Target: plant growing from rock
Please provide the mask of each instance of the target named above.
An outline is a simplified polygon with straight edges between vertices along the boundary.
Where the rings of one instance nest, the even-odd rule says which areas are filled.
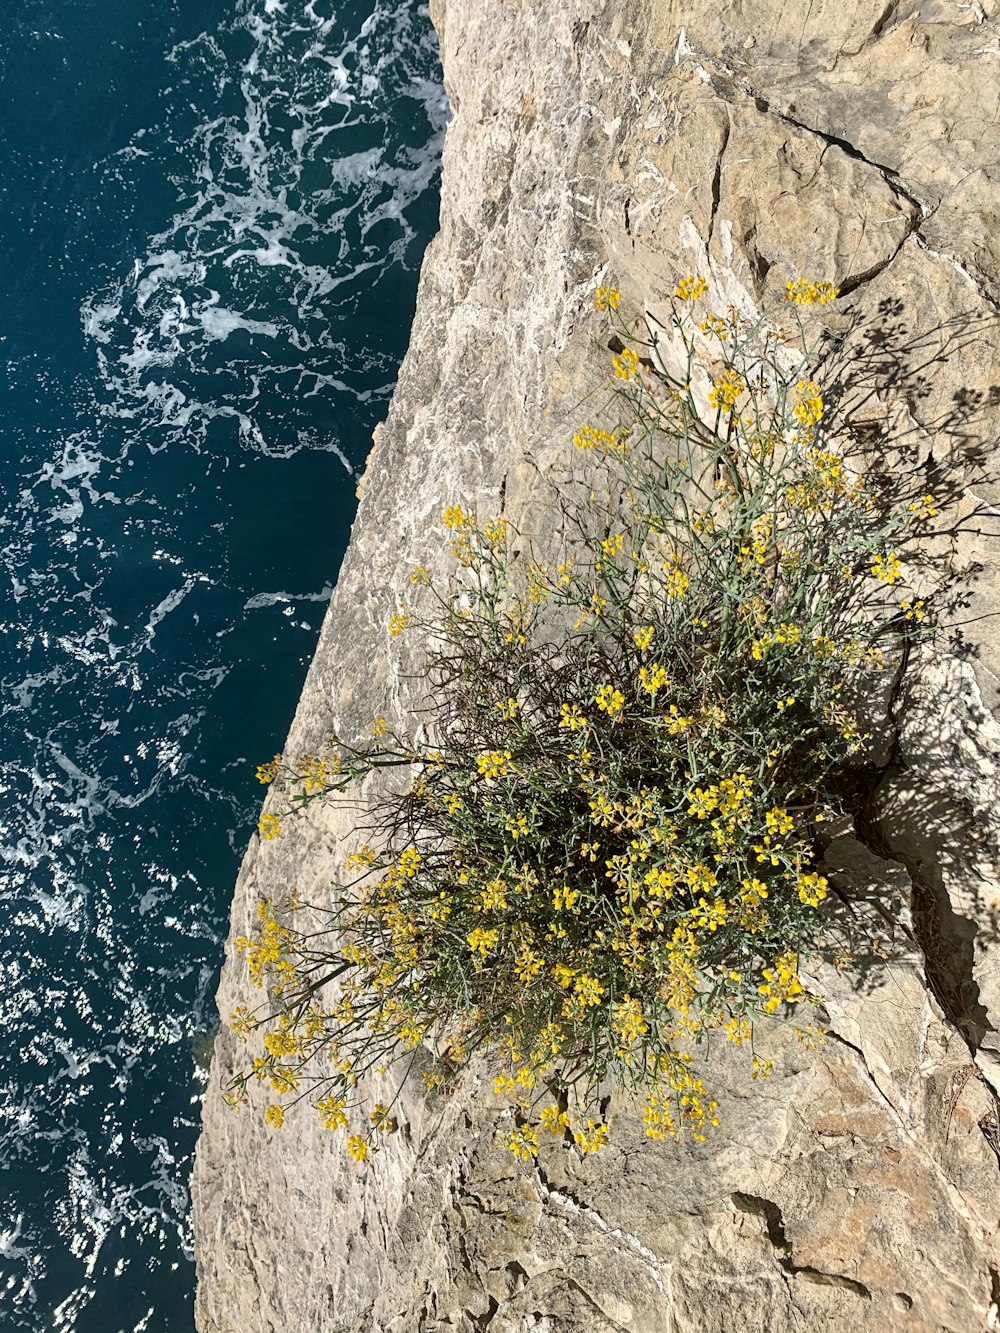
[[[819,847],[869,739],[856,703],[881,691],[907,643],[927,629],[926,606],[908,587],[917,538],[938,512],[933,496],[873,479],[838,438],[836,414],[813,375],[808,308],[835,299],[828,283],[789,282],[786,323],[706,310],[706,282],[691,274],[678,284],[667,322],[646,321],[641,339],[618,318],[619,292],[604,286],[596,297],[612,324],[613,394],[601,417],[581,424],[572,443],[593,464],[586,488],[565,500],[575,535],[553,565],[514,556],[510,523],[452,504],[442,513],[456,572],[444,585],[415,568],[409,600],[389,619],[389,635],[420,636],[431,708],[420,742],[377,719],[368,738],[333,737],[325,754],[262,766],[261,780],[283,777],[295,806],[312,800],[357,801],[357,783],[386,767],[405,780],[360,817],[358,842],[329,904],[261,903],[255,931],[237,941],[267,1002],[231,1020],[244,1038],[259,1029],[264,1046],[229,1089],[238,1104],[257,1080],[279,1095],[265,1113],[279,1127],[287,1103],[306,1098],[360,1161],[392,1126],[391,1107],[364,1104],[361,1079],[403,1056],[433,1089],[476,1055],[485,1056],[497,1091],[512,1107],[506,1146],[529,1159],[547,1132],[596,1152],[608,1136],[601,1100],[613,1087],[639,1097],[649,1137],[704,1136],[720,1113],[696,1066],[697,1049],[714,1037],[746,1045],[754,1078],[769,1071],[752,1050],[755,1023],[781,1017],[809,1039],[814,1025],[795,1016],[815,1001],[798,970],[805,951],[835,948]],[[280,835],[282,816],[269,812],[260,821],[264,838]]]

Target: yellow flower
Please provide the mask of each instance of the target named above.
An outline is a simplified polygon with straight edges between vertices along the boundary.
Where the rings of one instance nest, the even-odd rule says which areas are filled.
[[[836,299],[840,292],[829,282],[815,282],[803,277],[799,277],[786,283],[786,300],[800,305],[808,305],[817,304],[824,305]]]
[[[513,697],[509,697],[505,700],[495,702],[495,706],[500,713],[502,718],[507,721],[513,721],[519,710],[518,702]]]
[[[588,1120],[573,1133],[574,1141],[583,1155],[598,1152],[606,1142],[608,1131],[607,1124],[597,1124],[592,1120]]]
[[[428,571],[425,567],[417,565],[411,572],[409,578],[410,583],[414,585],[427,585],[430,581],[430,576]]]
[[[820,422],[824,413],[824,401],[818,386],[811,380],[798,380],[796,387],[796,401],[793,411],[794,418],[804,427],[812,427]]]
[[[691,716],[685,716],[681,714],[677,706],[672,704],[665,718],[667,729],[670,735],[682,734],[694,726],[696,719]]]
[[[495,929],[484,929],[477,927],[466,937],[470,949],[474,954],[478,953],[483,959],[496,947],[499,939],[499,931]]]
[[[706,293],[708,289],[708,284],[705,278],[700,275],[689,274],[680,280],[675,291],[675,296],[682,301],[694,301]]]
[[[796,1003],[805,992],[798,975],[798,959],[796,954],[790,951],[781,955],[775,960],[774,967],[763,971],[764,983],[758,986],[758,992],[766,997],[765,1012],[774,1013],[782,1003]]]
[[[579,899],[579,891],[564,885],[555,887],[553,891],[553,904],[556,911],[571,910]]]
[[[466,513],[460,505],[451,505],[444,510],[443,519],[444,524],[449,530],[462,532],[476,525],[473,515]]]
[[[365,1138],[359,1134],[355,1134],[348,1139],[347,1146],[347,1150],[350,1156],[355,1160],[359,1162],[364,1162],[367,1158],[369,1150],[369,1146]]]
[[[921,499],[910,503],[907,507],[909,512],[913,513],[921,520],[936,516],[938,512],[934,495],[928,494]]]
[[[498,877],[488,881],[480,893],[480,901],[484,910],[504,909],[506,905],[506,894],[508,887],[507,880]]]
[[[612,286],[601,286],[596,291],[594,301],[597,309],[605,312],[617,310],[621,295],[618,289]]]
[[[575,993],[585,1007],[591,1007],[599,1005],[604,994],[604,989],[599,980],[581,972],[576,979],[574,985]]]
[[[566,728],[572,731],[586,727],[587,719],[576,705],[562,703],[560,707],[560,720],[559,724],[561,728]]]
[[[568,1114],[560,1109],[555,1105],[549,1105],[542,1108],[539,1117],[540,1123],[545,1130],[553,1134],[559,1134],[570,1126],[570,1120]]]
[[[643,881],[650,897],[670,899],[673,895],[673,888],[676,882],[676,877],[675,873],[661,866],[650,870],[645,874]]]
[[[890,551],[884,558],[881,554],[876,555],[871,567],[871,572],[879,581],[890,585],[896,583],[901,577],[901,564],[898,556],[894,551]]]
[[[828,894],[828,882],[825,877],[816,873],[799,874],[797,884],[800,901],[804,904],[814,907],[818,907]]]
[[[748,906],[753,907],[768,897],[768,891],[764,882],[754,877],[741,879],[741,901]]]
[[[615,377],[627,382],[637,377],[637,370],[639,362],[638,354],[630,348],[624,348],[620,355],[613,357],[613,365]]]
[[[552,976],[558,986],[562,989],[568,989],[572,983],[573,979],[576,974],[575,970],[563,964],[555,964],[552,969]]]
[[[336,1097],[329,1095],[316,1103],[316,1109],[320,1112],[324,1128],[334,1130],[347,1127],[348,1119],[345,1112],[346,1104],[346,1099]]]
[[[640,688],[654,698],[659,691],[669,685],[667,673],[664,667],[658,663],[653,663],[648,666],[640,667],[639,682]]]
[[[409,623],[409,615],[405,612],[399,612],[390,616],[388,623],[388,632],[391,637],[396,637],[402,633],[407,627]]]
[[[679,598],[686,593],[690,585],[689,579],[681,567],[679,557],[674,554],[662,567],[665,574],[664,584],[667,595],[671,598]]]
[[[508,526],[506,519],[499,517],[488,521],[482,529],[483,538],[489,545],[496,548],[506,545]]]
[[[377,858],[374,849],[365,844],[358,850],[348,855],[345,859],[345,868],[349,870],[355,869],[370,868],[374,865]]]
[[[278,1130],[283,1126],[284,1120],[284,1108],[276,1104],[270,1104],[265,1113],[265,1121]]]
[[[643,1015],[641,1004],[637,1000],[626,994],[622,1002],[614,1004],[612,1018],[612,1029],[619,1037],[624,1045],[630,1045],[649,1032],[649,1025]]]
[[[767,812],[765,816],[766,827],[770,833],[781,835],[791,832],[794,827],[794,820],[784,807],[774,807]]]
[[[710,786],[707,790],[699,787],[688,795],[689,804],[688,815],[704,820],[718,805],[718,789],[714,786]]]
[[[538,1140],[537,1133],[528,1126],[514,1128],[507,1137],[505,1145],[514,1156],[525,1161],[530,1161],[538,1155]]]
[[[281,830],[281,818],[272,814],[267,813],[262,815],[258,823],[258,831],[264,840],[271,840],[280,836]]]
[[[573,443],[575,447],[585,450],[594,450],[606,454],[619,450],[623,447],[621,437],[616,434],[588,424],[583,426],[573,435]],[[569,582],[567,569],[566,565],[560,565],[557,571],[560,575],[560,585],[564,586]]]
[[[371,732],[372,736],[378,738],[385,736],[388,730],[387,722],[385,716],[377,716],[372,723]]]
[[[648,650],[652,643],[655,631],[653,625],[648,625],[637,628],[633,632],[633,639],[636,646],[640,651],[644,651]]]
[[[477,767],[480,775],[487,779],[494,779],[506,775],[512,771],[514,767],[511,761],[511,751],[485,750],[477,758]]]
[[[605,712],[613,719],[620,717],[624,711],[625,697],[619,690],[608,682],[600,687],[596,694],[595,701],[599,709]]]
[[[714,381],[708,396],[712,407],[723,413],[732,413],[739,398],[746,388],[744,380],[738,372],[731,368],[724,371],[718,380]]]
[[[923,599],[918,599],[914,601],[908,600],[901,603],[901,609],[905,614],[905,619],[920,621],[925,618],[925,613],[923,609],[925,604]]]

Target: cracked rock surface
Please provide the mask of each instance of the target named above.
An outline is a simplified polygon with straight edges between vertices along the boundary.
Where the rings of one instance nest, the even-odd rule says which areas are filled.
[[[751,313],[800,272],[837,282],[860,329],[893,324],[914,368],[889,399],[910,460],[934,482],[966,476],[948,421],[958,394],[983,406],[981,465],[962,505],[963,529],[944,541],[967,576],[964,641],[913,654],[889,703],[888,741],[867,827],[839,833],[826,853],[833,881],[857,899],[889,902],[891,959],[862,973],[821,972],[812,980],[826,999],[831,1036],[818,1051],[805,1051],[776,1028],[760,1034],[774,1077],[751,1083],[744,1051],[714,1052],[710,1077],[725,1117],[704,1145],[650,1143],[633,1106],[612,1101],[610,1146],[583,1161],[550,1143],[530,1166],[495,1145],[502,1110],[476,1068],[448,1101],[405,1089],[395,1111],[399,1129],[364,1170],[304,1106],[277,1132],[223,1105],[219,1087],[245,1055],[225,1028],[218,1039],[194,1181],[200,1333],[707,1333],[858,1330],[965,1333],[997,1326],[1000,1202],[996,1089],[1000,1089],[1000,826],[997,629],[1000,486],[995,479],[1000,217],[1000,5],[996,1],[718,0],[439,0],[432,4],[453,112],[445,151],[441,232],[427,251],[410,350],[368,470],[358,519],[286,749],[291,756],[319,748],[331,729],[364,734],[378,713],[404,728],[421,701],[417,647],[384,634],[415,564],[447,569],[441,507],[463,501],[485,515],[504,508],[529,540],[559,542],[552,486],[572,469],[567,443],[606,367],[591,292],[610,276],[629,307],[657,314],[681,273],[705,271],[718,298]],[[313,805],[275,841],[250,846],[233,898],[232,938],[246,931],[259,895],[322,897],[351,843],[345,818]],[[252,1001],[241,965],[226,963],[219,1010]]]

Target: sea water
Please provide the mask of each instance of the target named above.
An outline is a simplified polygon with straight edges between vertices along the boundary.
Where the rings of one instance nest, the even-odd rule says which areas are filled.
[[[213,998],[234,875],[259,807],[253,769],[282,745],[353,517],[355,483],[405,350],[423,247],[436,226],[438,161],[446,113],[432,32],[424,5],[401,0],[7,0],[0,24],[0,362],[3,366],[0,696],[0,1330],[189,1333],[193,1290],[188,1183],[214,1012]]]

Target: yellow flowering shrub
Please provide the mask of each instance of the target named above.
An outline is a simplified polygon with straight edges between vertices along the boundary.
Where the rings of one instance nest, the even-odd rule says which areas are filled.
[[[395,1128],[389,1105],[364,1106],[363,1076],[408,1053],[428,1089],[444,1088],[475,1051],[491,1062],[495,1091],[511,1103],[506,1148],[530,1161],[547,1135],[589,1155],[608,1140],[598,1093],[612,1084],[639,1097],[649,1138],[703,1137],[721,1116],[694,1059],[711,1034],[748,1049],[748,1074],[767,1078],[771,1065],[752,1052],[755,1022],[794,1015],[815,1001],[799,971],[804,952],[822,950],[832,890],[820,861],[824,824],[850,806],[850,765],[865,757],[868,736],[852,701],[886,681],[901,652],[933,623],[930,601],[906,588],[915,544],[942,503],[924,489],[902,495],[854,464],[839,428],[837,402],[810,353],[802,311],[837,296],[828,282],[790,281],[786,309],[800,336],[794,345],[770,319],[748,321],[734,311],[701,315],[708,283],[693,273],[677,283],[671,336],[682,348],[683,375],[664,370],[653,334],[642,342],[620,319],[618,290],[602,286],[596,302],[617,330],[606,421],[581,424],[572,441],[594,479],[571,546],[550,566],[531,551],[514,560],[512,522],[451,503],[441,516],[455,576],[443,589],[423,564],[407,580],[421,594],[389,617],[388,635],[420,636],[434,693],[417,742],[378,716],[362,738],[332,737],[328,754],[262,765],[260,781],[281,779],[294,807],[314,799],[352,801],[358,780],[385,766],[409,773],[403,794],[385,797],[366,818],[322,930],[296,928],[296,904],[262,903],[256,925],[237,941],[265,1003],[232,1016],[239,1037],[262,1037],[261,1051],[229,1089],[235,1103],[258,1081],[280,1097],[265,1114],[278,1130],[287,1103],[305,1097],[359,1163]],[[287,812],[261,818],[262,837],[278,837]]]

